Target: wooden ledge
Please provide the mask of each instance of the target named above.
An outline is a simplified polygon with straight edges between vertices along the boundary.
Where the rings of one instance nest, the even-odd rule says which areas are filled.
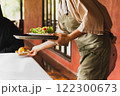
[[[43,61],[45,61],[47,63],[56,70],[60,73],[67,78],[69,79],[67,80],[76,80],[77,76],[76,78],[76,75],[62,65],[53,58],[50,56],[48,55],[50,54],[45,53],[47,52],[41,51],[39,52],[38,52],[37,56],[34,57],[34,58],[40,65],[40,66],[44,67]],[[25,41],[25,46],[26,46],[30,48],[34,47],[33,46],[33,44],[28,41]]]

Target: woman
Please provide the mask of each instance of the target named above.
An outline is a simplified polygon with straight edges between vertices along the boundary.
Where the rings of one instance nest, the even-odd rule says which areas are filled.
[[[38,45],[33,47],[30,54],[27,55],[32,56],[33,56],[37,54],[38,51],[55,46],[56,44],[59,45],[64,45],[68,43],[70,41],[75,39],[76,42],[78,46],[79,50],[78,50],[81,56],[80,63],[80,67],[78,68],[78,72],[77,74],[78,78],[76,79],[80,80],[84,80],[107,79],[108,75],[108,71],[111,49],[111,47],[109,35],[112,24],[109,16],[105,8],[96,0],[60,0],[58,24],[57,34],[59,37],[59,39],[57,40],[46,41],[45,43]]]

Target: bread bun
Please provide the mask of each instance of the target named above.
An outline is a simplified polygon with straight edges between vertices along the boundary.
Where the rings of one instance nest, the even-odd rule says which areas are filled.
[[[27,55],[29,51],[29,50],[23,47],[21,47],[18,49],[19,50],[15,52],[19,55]]]

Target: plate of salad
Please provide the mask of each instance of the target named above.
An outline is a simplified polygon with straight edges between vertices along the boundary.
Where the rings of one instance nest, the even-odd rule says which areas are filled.
[[[42,27],[32,28],[30,29],[30,33],[26,33],[28,34],[31,35],[54,35],[55,32],[54,31],[52,27],[45,27],[47,26],[44,27],[40,28]]]
[[[41,27],[43,28],[38,27],[36,28],[31,28],[30,31],[32,31],[26,34],[20,35],[12,35],[17,39],[41,39],[45,40],[48,39],[52,39],[57,40],[58,38],[58,36],[55,36],[55,32],[54,32],[52,27]]]

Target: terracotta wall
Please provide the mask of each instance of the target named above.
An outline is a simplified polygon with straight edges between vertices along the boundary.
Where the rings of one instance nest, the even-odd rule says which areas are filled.
[[[42,25],[42,0],[24,0],[24,9],[25,7],[24,12],[24,33],[26,33],[30,32],[30,28],[32,28],[41,27]],[[42,41],[38,40],[30,40],[31,42],[35,44],[38,44]]]
[[[120,23],[119,25],[120,21],[120,6],[119,8],[120,4],[120,0],[97,0],[99,1],[105,6],[106,6],[107,9],[109,13],[112,20],[113,25],[112,28],[112,32],[116,37],[117,35],[117,40],[116,44],[117,52],[118,54],[116,55],[118,55],[116,65],[114,70],[110,75],[108,79],[118,80],[116,79],[120,80],[120,74],[119,76],[120,70]]]
[[[59,56],[51,51],[46,49],[42,51],[44,51],[47,55],[48,54],[49,57],[52,57],[52,59],[58,62],[60,63],[58,64],[60,64],[66,68],[66,69],[70,71],[74,74],[76,75],[77,71],[77,67],[78,68],[80,64],[79,65],[80,56],[78,52],[78,48],[76,43],[74,42],[76,41],[72,41],[72,53],[70,54],[72,54],[71,58],[71,62],[70,62]]]

